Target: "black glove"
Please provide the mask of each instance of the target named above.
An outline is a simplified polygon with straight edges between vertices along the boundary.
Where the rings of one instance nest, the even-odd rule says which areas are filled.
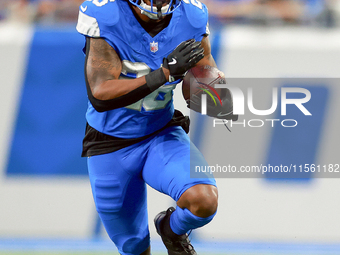
[[[186,41],[185,41],[178,45],[167,57],[163,59],[163,67],[167,68],[170,72],[169,82],[172,82],[176,80],[181,79],[189,69],[196,65],[204,56],[204,49],[200,47],[202,43],[194,40],[196,39],[191,39]]]
[[[215,101],[212,99],[210,95],[207,95],[207,115],[214,118],[230,120],[237,121],[238,117],[238,115],[233,115],[233,102],[230,90],[225,88],[223,88],[220,96],[222,104],[222,106],[218,98],[212,92],[213,98],[214,96]],[[201,113],[201,96],[204,92],[202,90],[202,93],[196,95],[194,94],[191,95],[190,99],[186,100],[187,104],[187,107],[197,112]]]

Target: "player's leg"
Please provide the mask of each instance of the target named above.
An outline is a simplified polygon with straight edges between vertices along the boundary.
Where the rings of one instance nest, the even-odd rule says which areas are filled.
[[[157,221],[163,221],[160,225],[164,234],[170,237],[182,236],[185,239],[185,234],[188,230],[202,227],[211,221],[215,214],[217,209],[217,192],[216,183],[214,179],[211,175],[206,178],[190,178],[190,160],[197,165],[203,166],[207,164],[201,153],[191,144],[189,139],[182,129],[178,127],[172,127],[160,133],[154,140],[151,148],[150,146],[148,158],[143,171],[143,176],[146,182],[152,187],[159,191],[169,195],[177,202],[177,206],[176,210],[169,210],[158,215]],[[188,252],[179,254],[196,254]]]
[[[146,186],[141,176],[141,171],[143,164],[143,153],[142,146],[130,146],[130,147],[111,153],[88,158],[88,167],[92,190],[97,211],[110,238],[115,243],[121,255],[150,255],[150,241],[148,227],[147,207],[146,198]]]

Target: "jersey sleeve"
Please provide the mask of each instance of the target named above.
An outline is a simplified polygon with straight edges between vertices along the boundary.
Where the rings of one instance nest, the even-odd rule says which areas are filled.
[[[118,8],[115,2],[111,0],[104,0],[100,2],[98,1],[86,1],[81,4],[79,8],[78,22],[77,23],[76,30],[81,34],[87,37],[99,38],[103,38],[114,48],[116,48],[113,42],[115,40],[114,35],[110,30],[119,20],[119,13]]]
[[[195,39],[198,40],[202,40],[203,36],[206,36],[210,34],[209,28],[208,25],[208,10],[205,4],[204,4],[197,0],[183,0],[182,5],[183,5],[186,16],[186,17],[192,28],[195,32]]]

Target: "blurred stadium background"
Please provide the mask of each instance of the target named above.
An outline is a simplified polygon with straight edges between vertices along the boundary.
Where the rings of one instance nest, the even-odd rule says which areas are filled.
[[[106,236],[96,214],[86,173],[86,159],[80,158],[81,146],[85,123],[86,97],[83,74],[84,58],[81,51],[85,39],[74,30],[79,7],[82,1],[24,0],[0,0],[0,104],[2,109],[0,117],[0,254],[24,255],[35,254],[116,254],[116,249]],[[219,67],[229,78],[264,78],[301,77],[340,78],[340,0],[204,0],[209,9],[210,15],[212,50]],[[303,180],[283,180],[275,183],[262,178],[218,179],[220,198],[219,212],[211,224],[193,233],[193,240],[201,254],[265,254],[340,254],[340,181],[336,178],[316,178],[312,175]],[[327,91],[322,120],[317,123],[319,132],[306,144],[296,144],[292,138],[292,146],[300,146],[302,157],[305,152],[304,148],[315,146],[309,162],[319,164],[340,163],[339,136],[340,88],[336,82],[322,84]],[[268,158],[275,132],[266,128],[250,133],[234,131],[222,138],[209,134],[204,136],[194,135],[195,141],[209,160],[208,142],[221,140],[229,146],[222,155],[226,158],[246,159],[252,164],[256,164]],[[170,199],[149,189],[149,212],[151,237],[155,255],[166,254],[151,222],[155,214],[173,204]],[[179,88],[175,92],[175,106],[188,114]],[[205,126],[198,117],[193,115],[194,128],[190,132],[199,134],[194,126]],[[265,89],[262,97],[263,101],[271,101]]]

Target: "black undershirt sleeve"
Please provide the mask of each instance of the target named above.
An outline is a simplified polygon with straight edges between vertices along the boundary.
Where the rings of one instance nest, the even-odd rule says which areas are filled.
[[[85,75],[85,79],[88,97],[89,100],[97,112],[102,112],[119,108],[124,107],[136,102],[149,94],[167,82],[166,78],[162,69],[160,68],[152,72],[145,76],[146,84],[145,84],[126,94],[116,98],[107,100],[100,100],[94,97],[91,90],[87,77],[87,73],[86,69],[88,58],[90,46],[90,38],[86,38],[86,50],[85,69],[84,71]]]

